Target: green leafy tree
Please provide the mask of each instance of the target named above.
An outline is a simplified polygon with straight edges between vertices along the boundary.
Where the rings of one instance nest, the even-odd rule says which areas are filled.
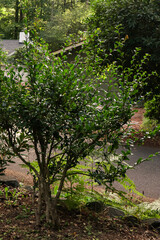
[[[82,32],[86,30],[86,26],[85,21],[86,17],[88,16],[90,12],[90,8],[85,4],[87,3],[78,3],[72,8],[66,9],[64,12],[62,8],[61,8],[51,17],[50,21],[48,21],[45,27],[41,33],[41,35],[49,45],[50,47],[53,51],[61,49],[67,41],[70,35],[70,37],[71,44],[72,44],[77,41],[78,42],[83,40],[83,36]]]
[[[0,5],[0,33],[2,34],[3,38],[10,39],[17,39],[18,37],[19,32],[22,30],[23,26],[23,14],[21,4],[22,1],[18,0],[11,0],[7,1],[5,0],[1,0]]]
[[[160,66],[160,43],[159,39],[160,31],[160,6],[159,1],[153,0],[99,0],[92,3],[93,10],[93,14],[88,20],[88,33],[89,35],[93,34],[98,29],[97,33],[94,38],[94,41],[91,42],[92,49],[103,59],[103,63],[105,66],[108,62],[117,61],[118,63],[119,54],[116,50],[109,58],[105,59],[105,53],[109,54],[110,48],[112,48],[114,52],[114,43],[117,38],[122,38],[126,40],[123,47],[124,57],[123,66],[130,66],[130,61],[136,47],[142,48],[139,54],[139,58],[140,60],[145,53],[151,54],[147,64],[143,67],[144,71],[151,73],[156,70],[159,74],[157,76],[153,76],[147,79],[140,92],[144,94],[151,92],[145,96],[152,99],[153,95],[158,93],[160,88],[159,80]],[[119,34],[115,31],[118,25],[120,28]],[[105,51],[99,51],[99,49],[103,49]]]
[[[66,39],[66,34],[74,33],[75,35],[79,30],[83,30],[85,24],[82,24],[82,20],[85,17],[88,10],[88,4],[83,3],[80,1],[76,2],[73,0],[69,1],[63,0],[55,0],[57,1],[49,0],[42,0],[38,1],[30,0],[0,0],[0,33],[4,39],[17,39],[20,31],[23,31],[26,25],[25,23],[27,18],[28,29],[30,30],[38,26],[39,28],[39,34],[45,38],[45,40],[50,40],[49,42],[56,45],[57,44],[53,42],[61,42],[65,43]]]
[[[125,140],[127,136],[127,124],[132,115],[131,100],[135,86],[128,82],[128,76],[133,69],[127,68],[122,72],[118,73],[116,64],[112,64],[104,71],[97,75],[96,66],[99,62],[98,56],[96,62],[89,65],[81,58],[77,56],[74,63],[68,63],[66,57],[62,53],[62,56],[57,58],[49,52],[47,47],[44,42],[36,40],[26,44],[23,64],[20,63],[8,65],[5,63],[1,70],[0,81],[0,128],[3,130],[1,136],[1,143],[5,144],[8,148],[8,154],[15,155],[21,159],[35,175],[38,180],[38,191],[37,224],[39,224],[42,211],[42,205],[44,202],[46,221],[54,226],[58,226],[57,202],[60,196],[64,182],[70,169],[74,167],[86,157],[90,155],[95,151],[101,155],[101,160],[94,159],[97,164],[97,170],[90,174],[93,179],[108,186],[115,180],[123,178],[128,167],[124,162],[130,152],[130,146],[129,142]],[[30,161],[26,155],[26,153],[34,150],[39,171]],[[120,144],[125,145],[120,158],[117,157],[113,163],[109,156],[114,156]],[[53,200],[51,194],[51,185],[59,179],[59,184],[57,192]],[[117,86],[117,76],[120,80]],[[141,75],[137,73],[137,78]]]
[[[6,136],[4,134],[3,128],[0,127],[0,175],[4,175],[4,171],[9,163],[13,163],[12,159],[14,155],[12,150],[10,148],[7,142],[6,141]],[[6,78],[5,77],[4,65],[8,66],[7,65],[6,56],[4,52],[3,52],[1,48],[0,49],[0,95],[2,94],[1,83],[2,79]],[[2,105],[2,102],[0,97],[0,105]],[[0,117],[2,117],[1,115]]]

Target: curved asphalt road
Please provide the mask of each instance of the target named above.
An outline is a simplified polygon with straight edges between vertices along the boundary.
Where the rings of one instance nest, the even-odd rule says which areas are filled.
[[[152,198],[156,198],[154,199],[160,198],[160,155],[155,157],[154,157],[152,161],[148,161],[144,162],[139,165],[134,169],[127,172],[127,175],[133,180],[137,187],[137,190],[142,193],[146,196]],[[130,158],[129,164],[132,165],[141,157],[144,158],[148,157],[151,154],[153,154],[159,151],[160,151],[160,148],[151,147],[145,146],[136,146],[133,150],[133,154]],[[15,172],[15,176],[19,173],[24,175],[25,178],[27,171],[26,169],[22,169],[19,165],[21,162],[20,160],[16,160],[16,164],[12,164],[7,168],[14,171]],[[30,153],[29,159],[32,161],[34,157],[33,153]],[[121,185],[120,187],[118,183],[114,183],[117,188],[122,190]]]
[[[144,193],[145,196],[152,198],[160,198],[160,155],[157,156],[152,158],[152,159],[153,160],[144,162],[137,166],[132,170],[128,170],[127,174],[130,179],[133,180],[139,192]],[[147,158],[150,154],[153,154],[160,151],[160,148],[155,147],[143,146],[136,146],[133,150],[133,154],[130,158],[129,164],[132,165],[141,157],[143,158]],[[116,187],[122,189],[118,184],[115,184]]]

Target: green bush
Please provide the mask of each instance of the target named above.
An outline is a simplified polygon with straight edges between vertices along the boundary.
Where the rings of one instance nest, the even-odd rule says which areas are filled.
[[[97,173],[100,165],[105,167],[105,162],[109,161],[109,155],[114,153],[121,142],[121,138],[127,131],[121,127],[131,118],[132,114],[131,104],[129,98],[134,90],[127,82],[122,79],[119,83],[119,87],[117,92],[111,91],[117,83],[107,82],[105,72],[98,76],[93,66],[97,64],[95,61],[94,65],[87,65],[82,58],[76,57],[75,62],[71,63],[66,62],[66,56],[56,57],[50,53],[46,44],[38,39],[29,43],[25,43],[24,60],[22,64],[20,61],[11,65],[5,64],[1,71],[0,86],[0,126],[3,131],[2,137],[7,141],[5,142],[15,155],[34,172],[38,180],[39,200],[39,206],[37,210],[37,225],[40,221],[42,201],[45,201],[46,211],[46,221],[57,227],[58,221],[56,206],[61,193],[64,182],[67,176],[67,172],[78,164],[80,160],[91,154],[95,149],[101,152],[105,151],[104,160],[98,164]],[[102,176],[108,178],[108,184],[117,178],[123,177],[127,169],[127,165],[124,166],[123,161],[128,153],[123,152],[123,156],[112,165],[112,171]],[[38,164],[39,172],[24,155],[25,151],[29,151],[34,150]],[[59,181],[58,190],[54,200],[52,202],[50,185],[58,179]],[[117,76],[117,67],[113,65],[109,67],[113,76]],[[105,90],[100,84],[105,84]],[[103,91],[103,95],[99,93]],[[118,169],[116,171],[116,164]]]
[[[104,71],[97,73],[100,60],[98,56],[92,64],[88,64],[87,57],[90,58],[89,52],[85,52],[86,58],[77,56],[74,62],[69,63],[66,56],[61,53],[61,57],[57,57],[50,53],[45,42],[39,39],[35,39],[31,42],[25,43],[25,51],[22,53],[23,57],[23,61],[15,60],[11,65],[4,61],[2,54],[0,55],[3,66],[0,70],[0,128],[2,131],[0,138],[2,144],[0,145],[6,149],[9,156],[16,156],[20,158],[23,163],[26,164],[37,180],[39,196],[38,200],[37,217],[37,224],[40,224],[43,207],[45,205],[45,210],[46,222],[51,224],[56,227],[59,223],[58,219],[57,204],[65,181],[69,175],[70,170],[74,168],[87,157],[94,155],[94,159],[95,169],[88,169],[88,175],[99,184],[105,185],[106,190],[110,189],[114,181],[125,178],[127,169],[131,167],[124,161],[129,160],[131,141],[127,139],[127,124],[133,115],[132,106],[132,97],[135,93],[138,82],[138,80],[145,76],[141,69],[141,65],[137,66],[136,74],[134,83],[128,81],[128,78],[134,69],[126,67],[123,71],[117,71],[123,67],[114,63],[110,64]],[[26,152],[34,151],[37,165],[31,163],[30,159],[26,158]],[[52,199],[51,192],[51,185],[58,180],[58,187],[54,199]],[[119,157],[117,150],[122,143],[124,147]],[[115,48],[119,48],[121,43],[116,42]],[[134,61],[134,55],[131,61]],[[141,159],[137,162],[141,163]]]
[[[145,116],[152,120],[156,120],[158,124],[159,123],[160,125],[160,95],[155,95],[152,100],[149,101],[145,103],[146,112]]]
[[[157,124],[157,120],[152,119],[154,118],[149,118],[145,117],[143,118],[143,122],[141,126],[142,131],[147,131],[148,132],[149,131],[150,132],[154,130],[157,126],[158,122]],[[145,115],[147,115],[146,113]]]

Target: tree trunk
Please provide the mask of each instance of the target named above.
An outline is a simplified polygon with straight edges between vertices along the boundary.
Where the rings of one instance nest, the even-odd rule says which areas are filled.
[[[20,10],[20,23],[22,23],[23,19],[23,12],[21,8]]]
[[[40,221],[42,209],[43,195],[43,189],[42,182],[39,178],[38,183],[38,204],[36,212],[36,225],[39,226],[40,226]]]
[[[18,30],[19,16],[18,17],[19,13],[19,0],[16,0],[15,11],[15,39],[19,38],[18,37]]]
[[[54,0],[51,2],[51,18],[50,16],[52,22],[54,18]]]
[[[43,200],[45,200],[46,214],[45,212],[46,216],[46,222],[50,224],[55,228],[59,228],[59,220],[57,212],[57,205],[54,205],[52,199],[51,195],[50,184],[47,182],[43,180],[43,186],[45,199]]]
[[[66,0],[64,0],[64,12],[66,9]]]

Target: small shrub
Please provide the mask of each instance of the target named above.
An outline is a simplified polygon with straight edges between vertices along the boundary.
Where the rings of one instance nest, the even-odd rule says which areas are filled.
[[[143,122],[141,126],[141,130],[143,131],[150,132],[154,130],[155,129],[156,129],[158,122],[155,120],[154,120],[144,117],[143,120]]]

